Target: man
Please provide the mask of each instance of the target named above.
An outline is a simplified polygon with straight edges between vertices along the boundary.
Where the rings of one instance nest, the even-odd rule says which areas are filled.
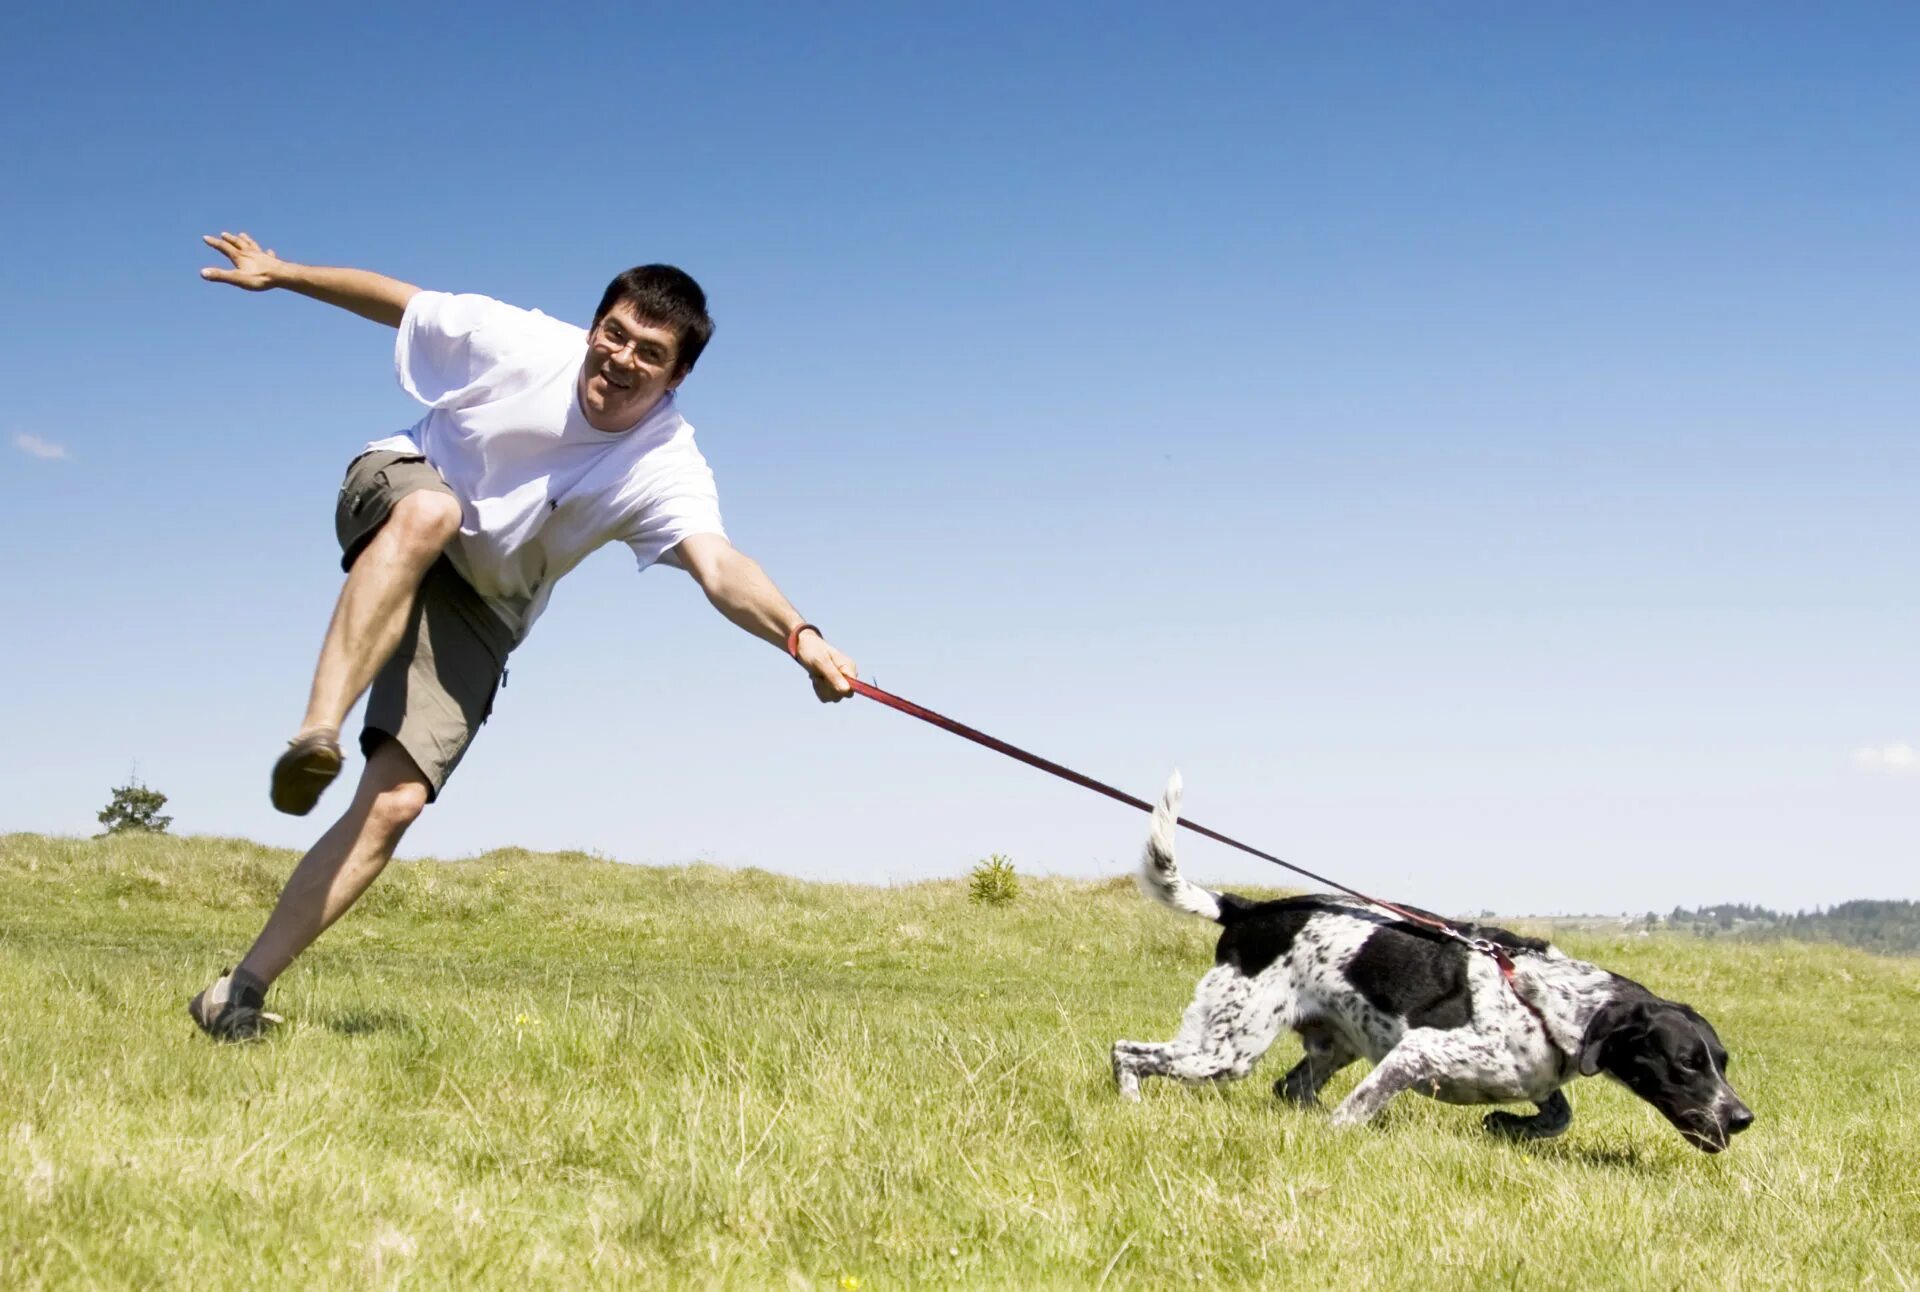
[[[430,292],[374,272],[284,262],[247,233],[204,238],[231,266],[203,268],[202,278],[254,291],[287,289],[398,329],[395,363],[401,386],[430,410],[408,433],[370,443],[349,467],[335,514],[346,579],[325,636],[301,727],[273,769],[270,798],[280,811],[305,815],[342,767],[339,726],[371,685],[360,741],[366,761],[352,804],[297,865],[264,929],[238,967],[191,1000],[190,1013],[202,1029],[218,1039],[250,1039],[278,1019],[262,1010],[267,988],[378,877],[408,826],[439,793],[488,714],[509,653],[544,609],[555,581],[605,542],[626,541],[642,569],[659,560],[688,571],[717,609],[743,629],[788,651],[808,672],[822,701],[845,699],[856,667],[798,614],[756,563],[730,546],[721,524],[712,475],[673,399],[712,334],[703,291],[685,272],[659,264],[628,270],[609,284],[588,331],[484,297]]]

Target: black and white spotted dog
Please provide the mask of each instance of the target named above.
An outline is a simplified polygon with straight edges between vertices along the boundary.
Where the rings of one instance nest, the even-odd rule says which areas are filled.
[[[1140,876],[1143,889],[1166,905],[1222,924],[1213,967],[1203,978],[1173,1042],[1116,1042],[1111,1060],[1122,1097],[1136,1100],[1142,1076],[1165,1076],[1188,1082],[1242,1079],[1286,1027],[1301,1035],[1306,1055],[1274,1088],[1277,1095],[1300,1106],[1317,1107],[1319,1091],[1334,1073],[1362,1056],[1376,1065],[1332,1114],[1335,1125],[1366,1123],[1405,1089],[1461,1105],[1531,1101],[1538,1110],[1530,1115],[1494,1111],[1484,1120],[1489,1130],[1510,1136],[1545,1139],[1565,1131],[1572,1110],[1560,1087],[1573,1078],[1605,1072],[1655,1107],[1697,1148],[1716,1154],[1754,1118],[1726,1078],[1727,1054],[1711,1025],[1689,1006],[1660,998],[1635,982],[1566,956],[1546,942],[1489,927],[1455,924],[1467,937],[1491,940],[1507,952],[1515,970],[1511,986],[1492,956],[1346,897],[1310,896],[1258,903],[1197,887],[1179,875],[1173,843],[1182,783],[1176,772],[1155,814]]]

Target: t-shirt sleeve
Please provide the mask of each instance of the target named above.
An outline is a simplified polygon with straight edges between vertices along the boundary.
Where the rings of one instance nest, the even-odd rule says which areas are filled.
[[[633,553],[642,572],[686,538],[696,534],[712,534],[725,538],[713,474],[702,459],[676,473],[672,487],[656,496],[643,508],[633,529],[625,538]]]
[[[524,310],[482,295],[419,291],[407,302],[395,345],[395,371],[402,390],[420,402],[436,409],[457,409],[485,403],[513,383],[513,377],[557,340],[556,329],[578,331],[537,311]]]

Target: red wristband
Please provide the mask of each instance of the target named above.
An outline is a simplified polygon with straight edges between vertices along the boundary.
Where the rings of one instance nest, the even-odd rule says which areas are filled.
[[[818,627],[810,623],[802,622],[791,630],[786,639],[786,648],[789,655],[797,660],[797,652],[799,636],[802,632],[811,630],[824,639],[824,635]]]

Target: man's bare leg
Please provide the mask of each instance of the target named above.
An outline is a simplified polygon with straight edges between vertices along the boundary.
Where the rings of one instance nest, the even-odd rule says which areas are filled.
[[[399,499],[386,522],[357,557],[339,597],[319,657],[301,731],[338,730],[347,713],[393,653],[405,631],[409,612],[425,575],[460,530],[460,504],[448,494],[423,489]]]
[[[308,706],[298,734],[274,767],[270,794],[277,809],[300,816],[310,811],[342,766],[337,732],[347,713],[390,658],[406,630],[409,614],[427,573],[460,529],[460,504],[448,494],[422,489],[400,499],[383,525],[356,558],[336,604],[315,671]]]
[[[428,804],[429,782],[398,742],[386,739],[368,759],[351,806],[302,859],[288,881],[261,934],[239,967],[265,987],[350,907],[384,869],[404,833]]]
[[[188,1011],[202,1029],[217,1040],[240,1041],[258,1038],[277,1017],[264,1011],[264,996],[272,981],[328,927],[348,909],[383,870],[406,829],[427,804],[428,781],[398,743],[389,739],[378,747],[368,761],[351,807],[302,859],[284,889],[266,925],[240,967],[224,974],[189,1002]]]

